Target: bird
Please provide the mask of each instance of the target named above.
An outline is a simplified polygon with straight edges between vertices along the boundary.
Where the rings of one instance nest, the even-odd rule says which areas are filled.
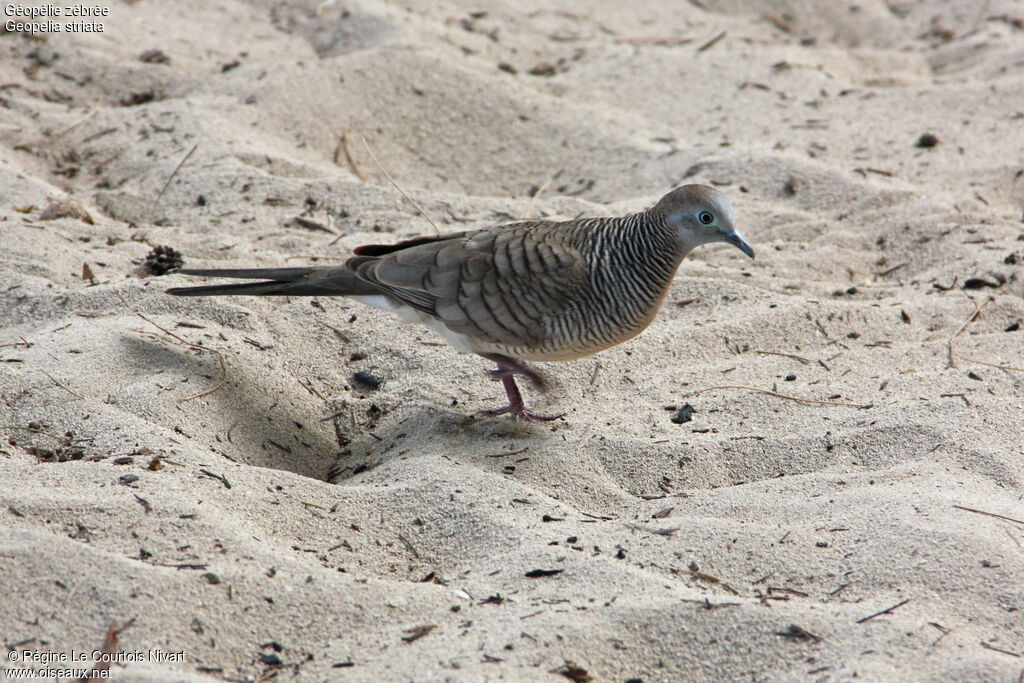
[[[669,191],[650,209],[619,217],[582,217],[565,221],[531,220],[441,235],[418,237],[388,245],[373,244],[357,247],[341,265],[307,267],[226,269],[177,269],[179,275],[251,280],[247,282],[170,288],[166,293],[177,296],[342,296],[397,314],[401,321],[420,323],[435,331],[458,352],[477,354],[498,366],[489,373],[502,382],[509,404],[482,413],[491,416],[506,414],[519,421],[545,421],[561,418],[528,411],[514,376],[523,375],[537,390],[546,390],[545,379],[527,362],[575,360],[619,344],[641,333],[653,320],[683,259],[698,246],[714,243],[732,244],[753,260],[754,250],[736,229],[733,206],[725,194],[707,185],[687,184]]]

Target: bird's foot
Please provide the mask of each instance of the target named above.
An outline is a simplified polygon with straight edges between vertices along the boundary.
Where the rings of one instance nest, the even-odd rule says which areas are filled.
[[[509,403],[503,408],[480,411],[483,416],[497,416],[507,414],[515,420],[521,420],[526,422],[543,421],[551,421],[562,417],[565,413],[552,416],[538,414],[526,409],[520,392],[513,377],[517,374],[525,375],[537,388],[544,390],[545,384],[540,374],[515,360],[498,354],[483,354],[498,364],[498,369],[490,372],[495,379],[500,379],[506,391]]]

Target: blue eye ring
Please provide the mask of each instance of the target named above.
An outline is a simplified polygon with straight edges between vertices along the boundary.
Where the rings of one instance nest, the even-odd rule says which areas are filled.
[[[714,221],[714,216],[710,212],[705,210],[698,213],[697,216],[698,221],[704,225],[711,225]]]

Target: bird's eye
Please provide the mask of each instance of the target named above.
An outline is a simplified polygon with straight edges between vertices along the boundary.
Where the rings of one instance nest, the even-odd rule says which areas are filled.
[[[714,219],[713,215],[707,211],[701,211],[697,216],[698,220],[705,225],[709,225],[713,223]]]

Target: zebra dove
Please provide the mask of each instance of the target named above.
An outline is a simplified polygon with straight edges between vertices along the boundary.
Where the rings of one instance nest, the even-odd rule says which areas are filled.
[[[362,245],[344,264],[335,266],[256,269],[180,269],[176,273],[198,276],[255,279],[261,281],[168,289],[169,294],[182,296],[225,295],[342,296],[397,313],[404,322],[420,322],[433,329],[459,352],[472,352],[495,362],[498,368],[490,373],[502,381],[509,403],[503,408],[483,412],[526,420],[557,419],[527,411],[514,376],[523,375],[538,389],[544,390],[543,377],[522,362],[573,360],[629,340],[647,327],[655,315],[683,258],[698,245],[717,242],[731,243],[752,259],[755,252],[735,229],[732,203],[720,192],[704,185],[686,185],[669,192],[651,209],[623,217],[580,218],[563,222],[529,221],[438,236],[419,237],[389,245]]]

